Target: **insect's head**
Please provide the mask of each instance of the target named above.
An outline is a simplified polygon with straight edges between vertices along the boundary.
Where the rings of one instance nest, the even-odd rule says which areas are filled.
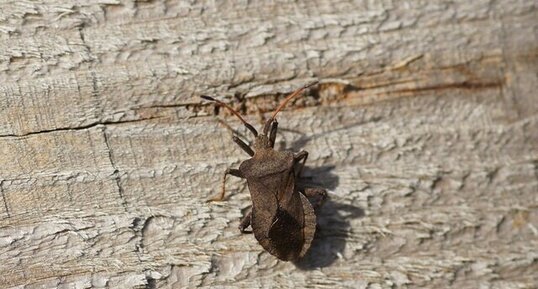
[[[254,135],[255,139],[253,145],[253,149],[257,151],[265,149],[272,148],[274,144],[272,143],[271,138],[274,142],[274,137],[269,135],[269,131],[272,125],[276,124],[276,116],[285,106],[290,100],[304,91],[305,89],[318,83],[318,81],[316,81],[306,85],[290,94],[286,98],[277,108],[266,122],[263,128],[263,134],[258,134],[257,130],[250,124],[244,120],[242,116],[235,110],[227,104],[221,101],[209,96],[202,95],[201,97],[204,99],[216,102],[217,104],[226,108],[232,113],[237,116],[249,131]]]
[[[272,145],[268,136],[263,134],[259,134],[255,139],[253,144],[253,148],[255,151],[259,151],[265,149],[272,148]]]

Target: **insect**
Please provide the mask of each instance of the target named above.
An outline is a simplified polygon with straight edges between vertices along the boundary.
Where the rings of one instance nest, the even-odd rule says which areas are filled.
[[[303,150],[297,153],[289,151],[275,151],[274,147],[278,125],[276,116],[290,100],[300,94],[307,88],[318,83],[314,82],[300,88],[286,97],[263,126],[262,134],[258,134],[257,130],[252,125],[245,121],[241,115],[227,104],[209,96],[200,96],[205,99],[216,102],[218,106],[223,106],[240,119],[245,126],[255,137],[252,147],[234,134],[232,140],[251,157],[241,163],[238,169],[228,168],[223,175],[221,194],[208,201],[218,201],[223,200],[225,193],[225,184],[227,175],[246,179],[251,196],[252,204],[252,210],[240,221],[239,230],[243,233],[249,233],[245,230],[250,225],[255,237],[265,250],[280,259],[286,261],[291,261],[299,259],[305,255],[311,244],[316,230],[316,216],[314,210],[321,206],[327,196],[326,190],[318,187],[306,187],[301,181],[301,174],[308,156],[308,152]]]

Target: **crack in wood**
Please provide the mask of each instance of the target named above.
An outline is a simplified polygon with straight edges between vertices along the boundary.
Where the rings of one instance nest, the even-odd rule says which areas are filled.
[[[9,209],[6,198],[5,197],[5,193],[3,189],[3,185],[4,181],[5,180],[0,181],[0,193],[2,196],[3,201],[7,216],[9,219],[11,216],[9,210]]]
[[[114,170],[113,173],[113,177],[118,188],[118,193],[121,200],[122,207],[123,207],[126,212],[127,210],[127,204],[126,200],[124,196],[124,190],[121,184],[121,179],[118,168],[117,167],[114,161],[112,151],[106,131],[106,126],[104,126],[102,130],[105,143],[107,150],[110,163]]]
[[[319,86],[310,88],[302,99],[299,98],[291,102],[286,110],[291,110],[328,105],[341,102],[348,98],[359,98],[360,96],[352,95],[360,91],[363,94],[367,94],[368,90],[373,89],[389,88],[396,85],[415,82],[417,80],[398,80],[384,83],[375,83],[371,85],[359,84],[351,84],[352,81],[336,82],[324,82],[319,84]],[[477,81],[466,80],[459,82],[447,83],[435,85],[427,85],[408,88],[389,90],[382,92],[373,91],[372,95],[386,95],[418,93],[433,91],[456,89],[474,90],[502,88],[504,82],[500,79]],[[287,93],[263,94],[247,98],[245,94],[236,93],[233,97],[234,101],[228,103],[243,115],[249,115],[254,113],[263,114],[272,111],[281,98],[287,95]],[[223,114],[228,116],[229,113],[210,103],[190,102],[180,103],[158,104],[147,106],[143,106],[133,109],[136,111],[147,109],[184,108],[194,114],[188,118],[194,118],[207,116],[199,112],[212,107],[213,111],[206,114],[217,116]],[[0,138],[5,137],[22,137],[32,135],[59,131],[80,130],[88,129],[100,125],[110,125],[139,122],[156,119],[163,118],[162,116],[150,116],[152,117],[134,119],[121,121],[101,121],[79,126],[54,128],[17,134],[0,134]],[[93,81],[94,89],[96,89],[97,82]]]
[[[409,80],[399,80],[383,83],[374,83],[371,85],[366,85],[359,83],[353,85],[353,81],[333,82],[322,82],[316,87],[310,88],[303,97],[299,97],[289,103],[286,110],[292,110],[336,104],[350,98],[360,98],[363,93],[367,95],[369,90],[372,90],[371,96],[400,94],[403,96],[412,93],[418,94],[430,91],[455,90],[461,89],[468,90],[498,89],[503,87],[503,81],[499,79],[467,80],[430,85],[424,84],[420,84],[416,78]],[[235,101],[227,103],[243,115],[258,114],[263,114],[271,111],[287,93],[278,93],[274,94],[264,94],[246,98],[245,95],[235,95]],[[228,111],[219,109],[221,108],[212,104],[202,103],[192,103],[180,106],[184,106],[194,114],[192,118],[207,116],[199,114],[200,111],[207,110],[207,107],[214,107],[212,112],[207,113],[215,116],[222,115],[229,115]],[[411,84],[416,83],[416,87],[408,88],[397,88],[397,85],[406,84]],[[375,90],[384,88],[388,90],[380,92]],[[178,107],[179,105],[168,105],[165,107]],[[359,91],[361,95],[356,95]]]
[[[471,82],[463,81],[465,82],[454,83],[450,83],[439,85],[419,87],[410,89],[403,89],[391,91],[386,93],[410,93],[414,92],[435,91],[451,89],[461,89],[470,90],[485,89],[502,88],[502,81],[486,82]]]
[[[117,125],[129,123],[133,123],[162,118],[163,117],[149,117],[147,118],[142,118],[129,120],[117,121],[112,121],[94,122],[86,125],[70,127],[62,127],[50,129],[35,131],[19,134],[0,134],[0,138],[7,137],[15,137],[15,138],[48,133],[64,131],[70,131],[85,130],[102,125],[104,126],[111,125]]]

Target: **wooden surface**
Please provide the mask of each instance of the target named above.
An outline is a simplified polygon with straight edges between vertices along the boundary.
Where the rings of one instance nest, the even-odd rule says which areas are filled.
[[[177,1],[92,1],[52,1],[4,1],[0,8],[0,188],[0,283],[2,288],[174,288],[187,287],[242,288],[536,288],[538,280],[538,18],[536,1],[282,1]],[[250,201],[244,182],[231,178],[227,186],[231,194],[225,202],[207,204],[205,200],[218,192],[224,169],[237,166],[247,156],[232,143],[226,124],[247,135],[235,118],[198,98],[199,93],[217,95],[244,113],[257,127],[284,94],[317,78],[322,83],[281,113],[277,147],[309,150],[306,177],[330,189],[330,199],[318,219],[320,229],[308,257],[296,264],[280,262],[264,251],[252,235],[240,235],[237,226]]]

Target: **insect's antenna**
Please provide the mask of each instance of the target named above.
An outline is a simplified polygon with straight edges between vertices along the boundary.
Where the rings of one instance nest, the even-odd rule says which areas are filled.
[[[274,120],[279,111],[283,109],[288,102],[293,98],[300,94],[306,89],[314,85],[318,84],[319,81],[314,81],[300,88],[293,92],[289,95],[286,98],[277,108],[273,113],[270,119],[268,119],[264,127],[263,132],[265,134],[267,134],[269,129],[270,125]]]
[[[200,97],[207,100],[215,102],[219,105],[224,107],[226,108],[236,116],[238,117],[248,130],[249,130],[253,133],[255,137],[259,134],[258,133],[254,127],[244,120],[240,114],[227,104],[221,101],[209,96],[205,95],[201,95]]]

